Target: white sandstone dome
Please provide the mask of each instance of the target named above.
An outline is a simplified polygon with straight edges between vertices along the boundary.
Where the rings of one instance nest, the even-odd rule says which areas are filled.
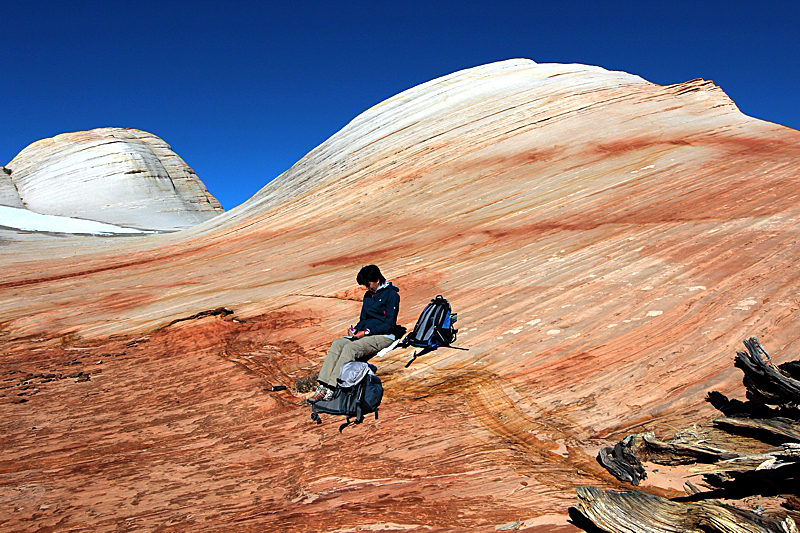
[[[9,178],[18,195],[16,199],[8,186],[4,187],[3,205],[26,208],[36,213],[80,218],[122,226],[165,231],[187,228],[209,219],[223,212],[222,206],[209,192],[190,167],[159,137],[139,130],[116,128],[103,128],[83,132],[67,133],[33,143],[20,152],[6,167],[3,178]]]

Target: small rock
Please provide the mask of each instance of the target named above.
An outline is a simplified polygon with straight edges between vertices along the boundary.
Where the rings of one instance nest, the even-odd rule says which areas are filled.
[[[126,343],[126,346],[131,347],[138,345],[138,344],[147,342],[150,340],[149,337],[142,337],[133,340]]]

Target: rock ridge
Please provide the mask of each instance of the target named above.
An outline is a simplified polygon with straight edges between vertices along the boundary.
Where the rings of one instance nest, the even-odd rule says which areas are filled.
[[[422,185],[415,176],[438,174],[445,170],[456,175],[467,173],[472,162],[452,164],[458,161],[469,161],[479,154],[498,152],[494,159],[506,157],[501,150],[518,142],[531,148],[526,163],[544,162],[579,154],[561,143],[554,146],[541,146],[535,137],[569,139],[571,145],[618,149],[609,141],[617,136],[617,143],[630,143],[629,135],[641,135],[636,130],[660,127],[664,130],[675,129],[676,124],[669,123],[684,112],[671,113],[657,108],[672,98],[684,99],[698,117],[687,120],[702,122],[700,129],[708,126],[708,120],[745,119],[728,96],[711,81],[698,80],[662,87],[634,75],[583,65],[537,64],[531,60],[514,59],[460,71],[407,90],[365,111],[283,174],[270,182],[249,200],[229,214],[213,221],[210,225],[219,226],[234,218],[240,224],[252,214],[261,217],[279,205],[284,212],[292,205],[306,215],[314,202],[323,202],[331,208],[340,201],[348,202],[341,192],[370,176],[400,175],[386,184],[402,196],[415,194],[410,185]],[[581,115],[597,110],[602,117],[604,108],[623,107],[629,104],[639,106],[646,119],[629,118],[630,131],[577,128],[571,128]],[[660,143],[684,143],[683,138],[665,139],[662,133]],[[689,126],[685,134],[697,135]],[[397,205],[385,211],[397,213]],[[605,119],[616,119],[613,111]]]

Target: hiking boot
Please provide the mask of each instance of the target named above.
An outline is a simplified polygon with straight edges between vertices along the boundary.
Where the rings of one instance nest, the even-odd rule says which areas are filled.
[[[326,401],[331,399],[333,395],[333,390],[329,388],[324,385],[320,384],[315,391],[307,400],[309,403],[314,402],[322,400],[322,401]]]

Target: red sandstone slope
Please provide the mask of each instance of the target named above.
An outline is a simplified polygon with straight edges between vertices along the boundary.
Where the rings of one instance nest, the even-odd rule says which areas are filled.
[[[633,431],[651,429],[666,435],[690,419],[711,413],[701,399],[708,389],[738,395],[740,377],[730,364],[734,351],[746,336],[757,335],[778,357],[797,357],[796,276],[800,133],[743,116],[718,87],[702,80],[661,88],[633,76],[580,66],[540,65],[518,60],[471,69],[416,87],[367,111],[244,205],[193,229],[165,237],[96,240],[83,238],[42,240],[3,256],[1,317],[4,360],[2,485],[0,529],[35,531],[40,528],[244,531],[487,530],[521,519],[528,530],[574,530],[565,519],[577,485],[616,486],[593,459],[597,447]],[[439,350],[404,368],[411,352],[396,352],[376,362],[388,391],[380,418],[338,435],[335,422],[314,426],[299,401],[289,394],[264,392],[266,384],[289,383],[317,367],[328,344],[350,324],[359,306],[355,272],[373,261],[401,288],[401,321],[410,326],[427,300],[440,292],[450,299],[460,316],[460,341],[470,352]],[[222,306],[234,310],[233,321],[210,317],[165,324]],[[657,480],[648,490],[667,494],[672,488]]]

